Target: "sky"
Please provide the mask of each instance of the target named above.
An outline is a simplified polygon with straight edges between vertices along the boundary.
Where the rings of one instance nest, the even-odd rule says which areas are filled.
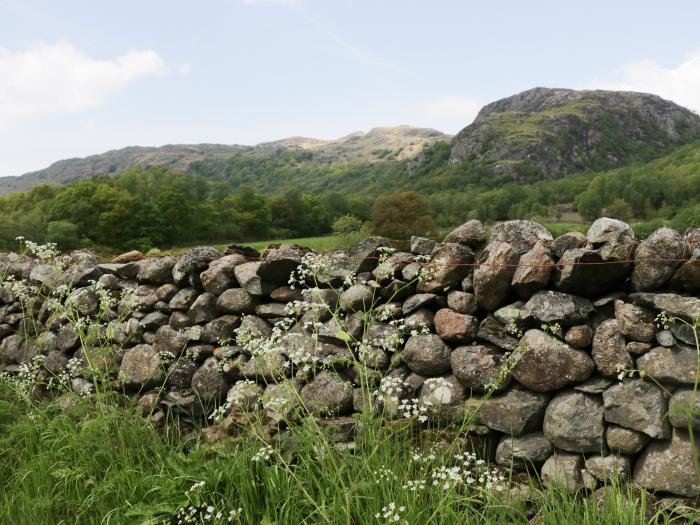
[[[700,1],[595,0],[579,1],[359,0],[0,0],[0,176],[15,175],[43,168],[60,159],[84,156],[131,145],[155,146],[177,143],[253,144],[295,135],[329,139],[378,126],[415,125],[455,133],[470,123],[483,104],[536,86],[635,90],[655,93],[695,110],[700,110]]]

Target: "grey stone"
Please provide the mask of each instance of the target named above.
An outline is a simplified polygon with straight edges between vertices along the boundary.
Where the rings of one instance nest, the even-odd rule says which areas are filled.
[[[584,324],[587,322],[589,316],[594,310],[592,303],[586,299],[565,293],[553,291],[541,291],[536,293],[528,300],[523,309],[524,316],[532,317],[544,323],[558,323],[564,326],[570,326]]]
[[[569,492],[574,493],[584,488],[584,484],[582,476],[583,461],[580,455],[563,452],[557,452],[546,460],[541,470],[541,476],[544,483],[547,487],[561,487]]]
[[[670,330],[662,330],[657,333],[655,338],[657,343],[662,346],[667,347],[672,347],[676,344],[676,340],[673,334]]]
[[[201,324],[206,323],[216,318],[218,314],[217,297],[213,294],[206,292],[198,297],[192,304],[188,314],[193,324]]]
[[[171,388],[180,389],[186,389],[191,387],[192,383],[192,377],[199,367],[195,361],[187,358],[180,358],[173,361],[168,368],[167,373],[167,386]]]
[[[624,381],[607,389],[603,394],[603,398],[605,409],[605,420],[618,425],[642,432],[655,439],[667,439],[670,435],[671,429],[666,416],[668,409],[668,401],[662,390],[652,383],[639,379]]]
[[[542,432],[536,432],[517,437],[504,436],[501,440],[497,447],[495,457],[496,463],[507,468],[511,467],[518,472],[532,467],[538,468],[553,454],[553,448],[552,443],[546,438]]]
[[[517,386],[502,394],[492,396],[484,402],[479,413],[479,421],[490,428],[510,435],[519,436],[526,432],[534,431],[540,428],[546,408],[550,398],[547,394],[531,392],[521,387]]]
[[[430,255],[437,244],[437,241],[428,238],[417,236],[412,236],[410,240],[410,250],[412,254],[419,255]]]
[[[118,375],[119,379],[126,388],[137,389],[147,389],[156,387],[162,385],[165,379],[165,374],[161,364],[161,357],[158,351],[149,345],[141,344],[127,350],[122,359]]]
[[[647,446],[636,463],[633,478],[634,482],[643,487],[652,490],[670,493],[686,497],[697,497],[700,493],[700,485],[693,461],[693,446],[686,432],[674,430],[671,441],[654,441]]]
[[[294,245],[269,246],[261,256],[261,263],[257,271],[258,274],[263,281],[280,285],[284,285],[288,283],[290,275],[294,272],[301,263],[303,256],[312,250]]]
[[[422,293],[413,295],[404,301],[402,309],[405,316],[427,305],[435,299],[437,298],[437,295],[430,293]]]
[[[234,271],[235,267],[248,261],[242,254],[232,254],[221,257],[210,262],[208,268],[201,272],[200,276],[200,280],[205,291],[217,295],[219,295],[228,289],[238,286]]]
[[[256,410],[260,407],[264,390],[260,385],[249,381],[241,381],[232,386],[226,396],[227,402],[231,403],[235,410],[250,411]]]
[[[576,325],[567,330],[565,337],[565,342],[575,348],[580,349],[588,348],[592,344],[594,332],[590,326],[586,325]]]
[[[526,332],[520,342],[520,347],[524,353],[512,371],[513,376],[518,382],[535,391],[547,391],[559,389],[572,383],[586,381],[593,371],[594,363],[584,351],[576,350],[539,330],[531,329]]]
[[[475,249],[484,244],[486,237],[486,230],[480,220],[472,219],[463,224],[450,232],[443,240],[444,243],[454,243],[463,244]]]
[[[138,267],[136,278],[140,283],[160,285],[172,282],[173,278],[172,274],[172,270],[177,261],[175,257],[170,256],[144,259],[137,263]]]
[[[450,348],[436,335],[428,334],[430,335],[418,335],[410,337],[406,343],[403,358],[407,366],[413,371],[420,374],[430,376],[434,376],[442,374],[448,371],[450,367]]]
[[[595,332],[592,343],[592,355],[595,365],[602,376],[616,376],[622,369],[627,370],[634,368],[634,363],[631,357],[627,352],[625,348],[625,342],[618,328],[616,319],[608,319],[599,325]]]
[[[179,258],[172,269],[172,273],[174,282],[181,285],[187,283],[191,286],[201,289],[202,284],[200,278],[200,274],[208,267],[210,262],[217,259],[223,255],[220,251],[213,247],[202,246],[193,248]]]
[[[509,333],[505,327],[492,316],[487,316],[481,323],[477,335],[478,339],[491,343],[494,345],[507,351],[515,351],[519,343],[518,339]]]
[[[401,279],[403,269],[409,264],[415,261],[415,256],[409,253],[401,252],[395,252],[389,256],[386,260],[382,262],[371,272],[378,283],[385,285],[395,279]]]
[[[566,251],[584,247],[587,242],[586,236],[580,232],[568,232],[561,235],[552,241],[552,251],[556,257],[561,258]]]
[[[477,309],[476,299],[473,294],[457,290],[448,291],[447,299],[448,307],[455,311],[464,314],[474,314]]]
[[[438,246],[432,255],[431,260],[424,268],[425,276],[417,285],[418,292],[442,292],[447,288],[455,287],[465,277],[471,272],[471,266],[474,262],[474,253],[467,247],[459,244],[451,243],[447,243]]]
[[[491,242],[486,248],[488,255],[479,265],[474,272],[473,282],[477,304],[486,311],[494,311],[508,296],[511,283],[519,257],[517,250],[507,242]]]
[[[589,394],[601,394],[615,383],[614,379],[602,377],[593,377],[584,382],[573,386],[573,390]]]
[[[694,384],[696,378],[697,358],[697,350],[692,347],[679,344],[671,348],[661,346],[653,348],[648,352],[637,358],[637,368],[652,377],[656,380],[662,382],[681,384]]]
[[[607,444],[612,453],[631,456],[642,450],[650,440],[649,436],[640,432],[620,426],[612,424],[607,426],[606,437]]]
[[[553,238],[549,231],[541,225],[529,220],[511,220],[494,225],[491,230],[491,241],[502,241],[510,243],[515,249],[518,255],[523,255],[533,247],[538,241],[552,241]]]
[[[691,389],[682,389],[676,391],[671,398],[669,405],[669,419],[672,426],[682,429],[687,431],[690,426],[695,430],[700,430],[700,392],[695,392]]]
[[[302,388],[301,393],[301,399],[306,407],[312,414],[329,415],[337,416],[347,414],[352,410],[353,398],[353,389],[351,383],[344,380],[337,374],[332,372],[322,371],[313,380]]]
[[[601,217],[594,221],[587,233],[587,241],[593,244],[603,244],[608,242],[616,236],[619,232],[623,232],[633,234],[630,225],[620,220],[605,217]]]
[[[355,284],[340,294],[339,301],[340,308],[345,312],[351,312],[364,311],[370,308],[374,301],[374,293],[373,289],[366,285],[360,284]]]
[[[620,300],[615,300],[615,317],[621,334],[633,340],[644,342],[651,341],[655,336],[654,316],[653,312],[633,304],[626,303]]]
[[[493,348],[481,345],[471,345],[469,346],[461,346],[452,351],[450,358],[450,362],[453,373],[464,388],[482,392],[488,390],[492,385],[498,390],[504,390],[511,381],[510,373],[499,379],[502,367],[501,359],[503,354]]]
[[[179,290],[171,299],[168,305],[171,310],[188,310],[194,302],[200,293],[193,288],[189,287]]]
[[[668,315],[679,317],[692,322],[696,317],[700,315],[700,299],[692,297],[686,297],[671,293],[658,293],[639,292],[630,294],[629,298],[637,304],[653,308],[659,311],[665,311]]]
[[[142,319],[140,320],[140,324],[143,326],[144,330],[154,332],[158,330],[162,326],[168,323],[169,317],[161,312],[155,311],[148,314]]]
[[[549,404],[545,412],[543,427],[544,434],[557,448],[572,452],[599,452],[603,450],[605,444],[604,439],[605,431],[603,419],[604,409],[602,401],[597,397],[579,392],[563,392],[556,395]]]
[[[221,369],[218,358],[212,356],[206,359],[202,365],[197,369],[192,378],[192,388],[199,398],[205,403],[223,398],[230,386],[229,380]]]
[[[527,300],[535,293],[545,288],[549,281],[554,264],[549,251],[543,242],[539,241],[533,248],[522,256],[519,261],[511,282],[513,288],[521,299]]]
[[[260,302],[258,298],[241,288],[233,288],[226,291],[220,295],[217,301],[217,307],[223,312],[236,314],[243,313],[255,313],[255,308]]]
[[[605,456],[596,455],[585,458],[585,467],[597,480],[605,482],[617,479],[618,480],[627,479],[630,475],[631,465],[630,458],[611,455]]]
[[[289,377],[291,372],[289,364],[285,356],[280,352],[273,351],[257,355],[253,357],[242,367],[242,375],[248,379],[256,379],[267,383],[272,382],[277,382]]]
[[[420,390],[419,403],[426,411],[428,415],[432,420],[445,421],[453,421],[462,420],[464,416],[464,404],[466,400],[463,387],[453,375],[445,375],[444,376],[429,378],[425,380]]]
[[[24,339],[19,335],[16,334],[5,337],[0,343],[0,364],[17,364],[22,362],[26,353]]]
[[[286,305],[281,303],[264,303],[262,304],[258,304],[255,308],[255,314],[259,317],[266,319],[277,319],[290,316],[290,312]]]
[[[640,243],[636,250],[634,258],[635,262],[631,277],[632,288],[637,291],[651,291],[661,288],[670,280],[679,264],[678,260],[683,257],[684,247],[683,240],[679,233],[669,228],[660,228]]]
[[[443,308],[436,312],[433,319],[436,332],[440,338],[447,342],[467,343],[472,341],[475,337],[479,328],[479,322],[477,318],[470,315],[458,313],[448,308]]]

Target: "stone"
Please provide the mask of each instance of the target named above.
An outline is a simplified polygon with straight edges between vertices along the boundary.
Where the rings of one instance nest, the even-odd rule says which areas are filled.
[[[405,326],[413,328],[421,329],[424,327],[430,331],[434,331],[434,313],[427,308],[420,308],[405,317]]]
[[[370,237],[349,250],[347,259],[343,263],[343,267],[346,271],[356,275],[363,272],[371,272],[377,265],[379,254],[378,250],[381,248],[390,248],[389,240],[379,237]]]
[[[336,373],[327,371],[323,371],[316,375],[314,379],[302,388],[301,393],[301,398],[308,411],[313,414],[338,416],[347,414],[352,410],[353,398],[353,391],[352,384],[344,380]]]
[[[276,284],[264,281],[258,273],[261,263],[260,261],[248,262],[238,265],[234,269],[234,273],[238,282],[242,288],[252,295],[258,297],[268,297],[277,286]]]
[[[615,454],[620,454],[626,456],[631,456],[642,450],[650,440],[649,436],[640,432],[620,426],[611,424],[607,426],[606,437],[607,444],[611,452]]]
[[[651,341],[654,337],[656,329],[654,323],[655,314],[647,309],[634,304],[626,303],[620,300],[615,300],[615,316],[620,333],[624,336],[635,341],[647,342]]]
[[[235,333],[235,329],[240,325],[240,318],[239,316],[227,314],[212,320],[204,326],[201,339],[205,342],[215,344],[220,344],[223,342],[234,339]]]
[[[519,436],[527,432],[538,430],[541,426],[545,411],[550,398],[547,394],[532,392],[518,386],[502,394],[493,396],[485,400],[478,415],[480,423],[492,429],[514,436]]]
[[[615,479],[620,480],[627,479],[630,475],[631,465],[630,458],[611,455],[606,456],[596,455],[585,458],[585,466],[588,472],[598,480],[604,482],[608,482]]]
[[[418,262],[412,262],[404,267],[401,273],[401,278],[406,282],[410,282],[412,283],[417,281],[419,277],[422,268],[422,264]]]
[[[444,308],[437,311],[434,316],[434,323],[435,329],[438,335],[443,341],[450,342],[464,343],[471,342],[477,334],[479,327],[479,322],[477,318],[470,315],[462,314],[448,308]]]
[[[140,344],[126,351],[122,359],[118,377],[124,387],[131,389],[146,389],[153,388],[163,385],[165,378],[165,374],[161,364],[161,357],[158,351],[154,347],[144,344]]]
[[[630,341],[632,342],[627,343],[625,347],[626,351],[632,355],[642,355],[647,352],[652,348],[652,344],[634,341]]]
[[[301,263],[303,256],[312,251],[297,245],[271,245],[263,253],[261,257],[261,262],[258,268],[257,273],[263,281],[278,285],[284,285],[288,283],[290,275],[296,270]]]
[[[617,384],[607,389],[603,394],[603,398],[605,409],[605,420],[612,423],[641,432],[655,439],[667,439],[671,434],[671,429],[666,416],[668,411],[668,401],[662,390],[652,383],[639,379],[630,379]]]
[[[172,329],[179,330],[192,326],[192,323],[189,317],[185,312],[180,311],[176,311],[171,313],[168,323]]]
[[[409,264],[415,261],[415,256],[409,253],[401,252],[395,252],[389,256],[386,260],[382,262],[374,269],[372,273],[377,282],[383,285],[385,285],[395,279],[401,279],[403,269]]]
[[[167,283],[158,287],[155,292],[157,298],[159,302],[164,302],[169,303],[176,294],[180,291],[179,287],[171,283]]]
[[[469,248],[460,244],[450,243],[446,243],[438,246],[432,255],[430,262],[424,266],[425,277],[420,280],[417,286],[417,291],[430,293],[437,292],[442,292],[447,288],[456,287],[464,277],[470,273],[474,260],[474,254]]]
[[[266,319],[277,319],[290,316],[290,311],[286,305],[281,303],[264,303],[262,304],[258,304],[255,308],[255,314],[259,317]]]
[[[218,298],[213,294],[206,292],[198,297],[192,304],[188,314],[192,323],[195,324],[201,324],[206,323],[216,318],[218,314],[217,302]]]
[[[254,356],[242,367],[242,373],[245,378],[259,380],[266,383],[282,381],[289,376],[291,372],[287,358],[281,352],[275,351],[271,351]]]
[[[435,247],[438,245],[437,241],[427,238],[413,235],[415,236],[411,236],[410,243],[410,253],[417,255],[430,255]]]
[[[223,398],[230,386],[229,380],[221,369],[220,363],[217,358],[212,356],[207,358],[201,366],[197,369],[192,378],[192,388],[202,402],[206,403]]]
[[[154,332],[158,330],[162,326],[168,323],[169,317],[161,312],[155,311],[144,316],[140,321],[140,323],[143,327],[145,331]]]
[[[604,377],[599,377],[595,376],[582,383],[573,386],[573,390],[589,394],[600,394],[617,382],[613,379]]]
[[[236,279],[234,271],[236,266],[243,264],[248,261],[243,255],[237,254],[232,254],[220,257],[210,262],[208,268],[201,272],[200,276],[200,280],[205,291],[217,295],[221,295],[227,289],[236,287],[238,283]]]
[[[636,291],[652,291],[663,287],[671,278],[679,265],[684,253],[684,244],[681,235],[673,229],[663,227],[657,230],[639,244],[636,250],[634,258],[635,262],[631,277],[631,287]]]
[[[100,298],[96,290],[89,288],[81,288],[71,291],[67,298],[65,303],[68,308],[73,309],[81,316],[85,317],[97,314],[100,308]]]
[[[520,471],[534,468],[537,469],[553,454],[553,448],[552,443],[546,438],[542,432],[536,432],[517,437],[503,436],[496,449],[495,459],[497,464],[507,468],[511,468],[516,471]]]
[[[427,293],[422,293],[413,295],[404,301],[402,308],[403,314],[407,315],[427,305],[437,298],[437,294]]]
[[[672,277],[669,284],[672,289],[689,293],[695,293],[700,292],[700,249],[695,253],[693,254],[691,259],[681,265],[676,271]]]
[[[522,301],[516,301],[516,302],[500,308],[493,313],[493,317],[495,317],[497,321],[505,326],[515,327],[515,328],[520,329],[526,325],[526,319],[523,310],[525,303]]]
[[[605,217],[601,217],[594,221],[588,231],[586,236],[589,243],[596,244],[603,244],[608,242],[620,232],[627,232],[631,234],[632,230],[629,224],[619,220]]]
[[[443,240],[444,243],[456,243],[466,245],[473,249],[477,248],[484,244],[486,240],[486,231],[481,221],[473,219],[466,222],[449,233]]]
[[[634,303],[652,308],[658,311],[663,311],[672,316],[678,317],[691,322],[700,315],[700,299],[692,297],[686,297],[671,293],[659,293],[637,292],[629,295],[629,297]]]
[[[466,400],[463,387],[453,375],[443,375],[445,376],[429,378],[425,380],[420,390],[419,400],[419,404],[426,412],[431,419],[443,421],[451,421],[462,420],[464,416],[464,404]]]
[[[235,314],[246,313],[250,314],[255,312],[255,308],[260,302],[258,298],[241,288],[231,288],[220,295],[217,301],[217,306],[220,311],[227,313],[233,313]]]
[[[599,397],[573,391],[566,391],[558,394],[552,399],[546,409],[543,423],[543,434],[559,449],[578,453],[601,452],[605,445],[604,409],[603,404]]]
[[[416,373],[428,376],[435,376],[440,375],[448,371],[450,367],[450,349],[437,335],[429,334],[427,335],[418,335],[410,337],[406,343],[403,357],[404,361],[409,368]]]
[[[453,374],[464,388],[479,392],[483,392],[494,386],[496,391],[506,389],[511,380],[510,373],[501,378],[502,360],[503,354],[493,348],[482,345],[471,345],[469,346],[461,346],[452,351],[450,358],[450,363]]]
[[[588,348],[592,344],[594,332],[590,326],[586,325],[576,325],[567,330],[565,337],[565,342],[571,346],[578,349],[583,349]]]
[[[20,335],[16,334],[5,337],[0,343],[0,364],[17,364],[23,362],[27,353],[24,340]]]
[[[655,336],[656,341],[660,346],[667,347],[672,347],[676,344],[676,340],[674,334],[669,330],[660,330]]]
[[[552,241],[553,238],[549,231],[541,225],[529,220],[512,220],[496,224],[492,227],[490,237],[491,241],[501,241],[509,243],[513,246],[519,256],[524,254],[534,247],[540,241]]]
[[[671,348],[659,346],[652,349],[637,359],[637,368],[646,374],[663,383],[688,384],[694,384],[696,379],[697,358],[697,350],[692,347],[679,344]]]
[[[531,317],[543,323],[551,324],[558,323],[563,326],[570,326],[586,324],[590,315],[594,310],[592,303],[587,299],[560,292],[552,291],[541,291],[534,294],[527,302],[523,308],[523,315],[527,317]]]
[[[551,247],[554,254],[557,258],[561,258],[566,251],[579,248],[583,248],[587,242],[587,238],[583,233],[574,231],[576,232],[568,232],[557,237],[552,243]]]
[[[288,286],[283,286],[277,288],[271,292],[270,298],[274,301],[276,301],[287,304],[291,302],[304,300],[301,291],[292,288]]]
[[[649,490],[667,492],[686,497],[697,497],[700,493],[700,485],[693,461],[693,446],[687,433],[679,430],[674,430],[671,440],[663,441],[653,441],[644,449],[636,463],[633,478],[635,483]]]
[[[179,258],[172,269],[173,281],[179,285],[187,284],[198,289],[202,288],[200,274],[207,269],[211,261],[215,260],[223,255],[220,251],[213,247],[203,246],[193,248]]]
[[[634,368],[634,363],[631,357],[626,351],[624,339],[620,333],[616,319],[608,319],[600,324],[596,329],[592,343],[592,355],[595,365],[602,376],[616,376],[622,370],[629,370]]]
[[[669,419],[672,426],[685,430],[692,426],[693,430],[700,430],[700,393],[691,389],[681,389],[676,391],[670,399],[669,408]]]
[[[301,387],[298,382],[291,380],[285,380],[276,384],[268,384],[263,392],[262,401],[263,408],[272,416],[274,420],[283,421],[292,419],[294,415],[301,405],[301,399],[300,395]]]
[[[519,257],[517,251],[509,244],[505,242],[491,242],[486,248],[487,256],[474,271],[473,282],[477,304],[486,311],[493,311],[509,296],[510,285]]]
[[[251,381],[240,381],[232,386],[226,395],[226,399],[229,404],[237,410],[248,411],[252,411],[258,409],[261,404],[264,391],[263,387]]]
[[[539,241],[532,249],[520,257],[518,264],[512,279],[511,285],[520,298],[524,300],[528,300],[535,293],[545,288],[549,281],[554,264],[549,251],[543,242]]]
[[[240,341],[244,339],[267,339],[271,337],[272,333],[272,326],[266,320],[254,315],[247,315],[242,317],[242,319],[237,331],[237,339],[239,340],[239,344],[244,344]]]
[[[488,342],[505,351],[515,351],[519,343],[518,339],[509,333],[507,329],[493,316],[489,315],[481,322],[477,334],[477,338],[483,341]]]
[[[168,325],[159,328],[156,333],[153,345],[157,352],[168,352],[178,357],[186,348],[192,342],[200,341],[202,331],[201,327],[191,327],[180,330],[176,330]]]
[[[374,299],[374,293],[373,289],[366,285],[360,284],[355,284],[340,294],[339,301],[339,305],[342,311],[349,312],[366,311],[373,305]]]
[[[560,487],[571,493],[575,493],[584,488],[584,484],[582,476],[583,461],[580,455],[563,452],[557,452],[546,460],[541,469],[541,477],[546,487]]]
[[[673,336],[678,340],[691,346],[695,346],[697,341],[700,341],[700,324],[696,327],[682,322],[675,322],[669,325],[669,328]]]
[[[112,263],[118,264],[123,263],[138,261],[144,258],[143,253],[137,250],[131,250],[131,251],[121,254],[117,256],[112,259]]]
[[[139,283],[160,285],[172,282],[173,278],[172,271],[177,261],[175,257],[169,256],[164,257],[149,258],[138,261],[138,271],[136,277]]]
[[[513,377],[521,384],[535,391],[541,392],[559,389],[572,383],[586,381],[593,371],[594,364],[590,357],[583,351],[577,350],[539,330],[531,329],[526,332],[520,341],[520,347],[524,353],[512,371]]]
[[[166,383],[168,387],[176,389],[188,389],[192,384],[192,377],[199,367],[196,362],[188,358],[180,358],[173,361],[168,368],[166,376],[167,376]]]
[[[170,300],[168,305],[171,310],[188,310],[197,298],[199,294],[194,288],[187,287],[178,291]]]
[[[474,314],[477,309],[476,299],[473,294],[457,290],[448,291],[447,302],[449,308],[457,312],[464,314]]]
[[[29,277],[30,280],[46,288],[53,288],[59,285],[62,279],[63,275],[60,269],[54,265],[50,264],[40,264],[33,267],[30,272]]]

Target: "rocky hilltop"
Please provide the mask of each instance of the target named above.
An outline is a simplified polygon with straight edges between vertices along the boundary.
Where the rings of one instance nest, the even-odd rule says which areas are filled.
[[[674,103],[651,94],[608,91],[582,91],[538,87],[491,103],[482,108],[474,122],[462,130],[454,139],[450,155],[450,163],[456,164],[468,160],[482,161],[489,164],[494,173],[520,175],[522,179],[533,174],[555,179],[585,169],[604,170],[614,168],[632,160],[644,160],[660,154],[675,146],[700,138],[700,116]]]

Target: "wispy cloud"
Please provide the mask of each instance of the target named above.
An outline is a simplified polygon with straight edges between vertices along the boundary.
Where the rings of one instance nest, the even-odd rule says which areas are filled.
[[[624,65],[620,70],[612,73],[609,78],[593,80],[591,87],[599,88],[653,93],[678,103],[696,111],[700,111],[700,49],[688,55],[686,59],[676,67],[664,67],[652,60],[642,60]]]
[[[166,66],[160,56],[152,50],[132,50],[110,59],[99,59],[90,57],[66,41],[53,44],[41,44],[20,52],[0,47],[0,120],[28,116],[36,116],[61,112],[74,112],[99,107],[127,85],[144,77],[165,72]]]

